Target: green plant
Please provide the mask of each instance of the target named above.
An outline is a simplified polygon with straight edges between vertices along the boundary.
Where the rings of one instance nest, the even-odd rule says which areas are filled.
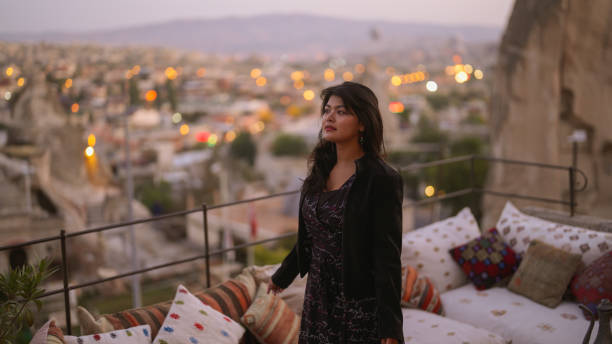
[[[243,131],[245,132],[240,132],[231,144],[230,149],[230,154],[233,158],[246,160],[252,167],[254,164],[257,152],[257,148],[252,136],[249,132]]]
[[[300,136],[288,134],[279,134],[275,139],[272,144],[272,151],[273,155],[278,156],[302,156],[308,152],[306,141]]]
[[[44,293],[44,289],[39,288],[41,283],[57,270],[50,267],[51,261],[47,259],[42,259],[38,264],[34,265],[29,264],[13,269],[9,269],[7,273],[0,274],[0,344],[10,343],[14,343],[17,336],[25,325],[32,326],[33,322],[34,314],[30,305],[34,304],[38,312],[42,307],[42,303],[38,298]]]

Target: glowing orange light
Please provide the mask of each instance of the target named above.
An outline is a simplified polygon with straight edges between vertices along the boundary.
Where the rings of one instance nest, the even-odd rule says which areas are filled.
[[[22,87],[25,83],[25,79],[22,77],[20,77],[17,82],[18,87]]]
[[[351,72],[347,71],[343,73],[343,80],[346,81],[352,81],[353,79],[353,74]]]
[[[132,71],[130,70],[128,71],[127,71],[125,75],[126,79],[131,79],[133,76],[134,75]]]
[[[79,104],[77,103],[73,103],[71,107],[71,111],[74,113],[78,112],[79,110]]]
[[[393,113],[400,113],[404,111],[404,105],[400,102],[394,101],[389,104],[389,111]]]
[[[297,80],[294,82],[294,86],[296,89],[300,89],[304,87],[304,83],[303,80]]]
[[[66,89],[67,89],[71,88],[73,84],[73,80],[69,78],[67,79],[66,80],[64,85]]]
[[[185,136],[186,135],[189,133],[190,129],[188,125],[186,124],[182,124],[184,125],[181,125],[179,130],[180,130],[181,135]]]
[[[304,77],[305,76],[303,71],[295,71],[291,73],[291,79],[295,81],[297,81],[303,79]]]
[[[250,73],[250,76],[255,79],[261,76],[262,72],[261,69],[257,68],[253,68]]]
[[[225,141],[227,142],[231,142],[236,138],[236,134],[232,129],[225,134]]]
[[[357,64],[355,67],[355,71],[360,74],[364,73],[365,71],[365,66],[362,64]]]
[[[396,86],[400,86],[402,83],[402,78],[400,76],[394,75],[391,79],[391,81],[392,85]]]
[[[12,67],[8,67],[5,72],[7,76],[11,76],[14,72],[14,68]]]
[[[324,71],[324,79],[327,81],[333,81],[335,78],[335,72],[331,69],[329,68]]]
[[[199,78],[204,77],[206,73],[206,69],[202,67],[203,68],[199,68],[196,73]]]
[[[94,145],[95,147],[96,142],[96,138],[94,134],[90,134],[88,137],[88,145],[93,147]]]
[[[85,151],[84,152],[87,157],[92,157],[94,155],[95,151],[93,147],[89,146],[85,149]]]
[[[460,55],[456,54],[452,57],[454,63],[456,64],[460,64],[462,63],[462,59]]]
[[[135,75],[139,74],[139,73],[141,69],[140,65],[135,65],[132,69],[131,71],[133,75]]]
[[[169,80],[173,80],[177,78],[178,74],[178,72],[172,67],[167,67],[165,71],[166,78],[167,77]]]
[[[157,96],[157,92],[154,90],[149,90],[145,93],[145,97],[146,101],[152,102],[152,101],[156,100]]]
[[[309,101],[313,99],[314,99],[315,94],[314,91],[310,90],[305,90],[303,94],[304,99]]]
[[[264,77],[261,76],[256,79],[256,85],[260,87],[265,86],[267,82],[267,79]]]

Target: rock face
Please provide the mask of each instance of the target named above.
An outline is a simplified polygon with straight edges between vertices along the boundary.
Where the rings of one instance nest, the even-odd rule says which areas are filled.
[[[586,130],[587,140],[579,144],[577,168],[585,172],[589,181],[587,188],[576,195],[578,204],[577,212],[604,217],[612,217],[612,67],[612,3],[608,0],[591,0],[587,4],[579,0],[517,0],[501,42],[491,105],[491,123],[492,155],[497,157],[568,166],[572,165],[572,146],[567,137],[576,129]],[[492,163],[487,188],[494,190],[569,201],[569,171]],[[506,200],[502,197],[486,195],[483,199],[484,215],[481,225],[485,228],[494,225]],[[559,204],[512,199],[520,207],[531,205],[569,211],[569,207]],[[580,185],[582,179],[578,176],[577,181]]]

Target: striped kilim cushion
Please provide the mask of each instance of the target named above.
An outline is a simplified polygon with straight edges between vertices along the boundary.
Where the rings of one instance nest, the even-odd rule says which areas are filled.
[[[282,298],[271,293],[267,295],[267,285],[262,283],[258,289],[255,299],[241,319],[242,324],[246,326],[249,330],[258,339],[259,343],[268,344],[289,344],[298,343],[301,318],[292,311]]]
[[[436,314],[443,315],[443,309],[440,295],[431,281],[425,276],[419,276],[415,268],[409,265],[405,265],[402,270],[402,289],[401,306],[409,308],[417,308]]]
[[[214,309],[226,315],[232,319],[238,322],[250,305],[254,296],[255,286],[254,281],[251,276],[240,275],[235,278],[222,283],[216,286],[194,294],[200,300]],[[127,328],[143,324],[147,324],[151,326],[152,338],[155,338],[172,304],[172,300],[154,305],[105,315],[103,316],[112,326],[115,330]]]

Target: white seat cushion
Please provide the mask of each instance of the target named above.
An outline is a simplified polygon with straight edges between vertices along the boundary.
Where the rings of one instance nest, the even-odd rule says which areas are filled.
[[[405,343],[426,344],[464,343],[477,344],[506,344],[507,342],[499,335],[483,329],[421,310],[406,308],[402,308],[403,318],[403,330]]]
[[[505,288],[493,288],[483,291],[477,291],[471,283],[462,287],[443,293],[441,296],[447,317],[498,333],[515,344],[581,343],[588,328],[589,323],[583,315],[577,303],[564,301],[554,309],[538,304],[525,297],[514,293]],[[596,323],[590,341],[594,341],[598,327]]]

